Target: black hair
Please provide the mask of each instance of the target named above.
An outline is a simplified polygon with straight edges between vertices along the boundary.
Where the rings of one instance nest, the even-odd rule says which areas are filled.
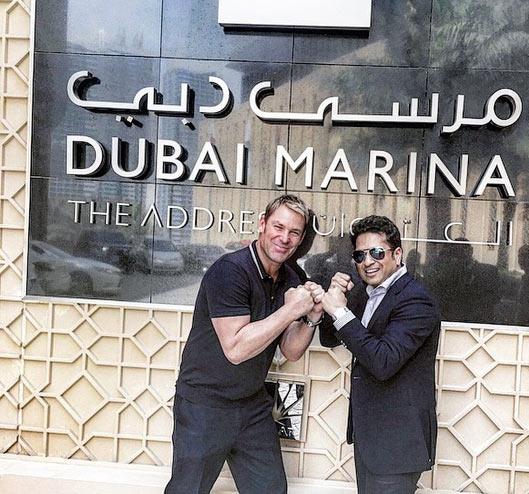
[[[401,240],[400,233],[396,225],[388,218],[384,216],[371,215],[354,222],[351,228],[351,232],[350,237],[353,248],[356,248],[356,241],[359,235],[370,232],[377,233],[381,233],[385,234],[387,242],[393,250],[401,246]]]

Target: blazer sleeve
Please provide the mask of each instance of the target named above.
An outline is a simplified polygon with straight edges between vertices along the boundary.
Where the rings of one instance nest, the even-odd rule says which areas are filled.
[[[372,333],[356,318],[351,321],[338,331],[335,334],[356,357],[361,365],[369,371],[377,380],[384,381],[395,375],[423,344],[428,337],[439,327],[440,321],[436,307],[432,299],[425,294],[418,292],[399,302],[391,312],[390,317],[384,332],[380,335]]]
[[[325,314],[323,319],[319,326],[319,336],[321,345],[325,347],[333,348],[341,344],[341,342],[336,335],[336,331],[333,325],[331,317],[327,314]]]
[[[365,285],[362,283],[357,283],[355,279],[355,284],[352,290],[346,294],[347,302],[347,307],[354,313],[356,318],[363,313],[367,299],[367,295],[365,289]],[[321,346],[333,348],[344,343],[339,339],[331,317],[326,313],[322,322],[319,327],[319,334]]]

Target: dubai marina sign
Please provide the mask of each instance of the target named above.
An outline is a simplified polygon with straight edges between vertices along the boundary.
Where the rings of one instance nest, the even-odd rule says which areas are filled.
[[[373,126],[430,128],[440,123],[440,139],[445,139],[467,127],[477,129],[484,127],[503,129],[516,125],[523,111],[522,97],[509,87],[493,90],[483,105],[483,114],[473,115],[465,110],[465,94],[460,94],[454,99],[444,99],[439,92],[432,92],[427,100],[428,110],[419,112],[419,97],[410,97],[408,109],[401,109],[399,102],[393,102],[386,113],[350,113],[341,110],[341,94],[325,98],[311,111],[290,111],[262,110],[265,97],[273,104],[274,87],[270,81],[260,81],[251,88],[247,103],[255,118],[269,125],[293,124],[322,125],[327,121],[333,126]],[[147,139],[141,137],[137,143],[124,143],[119,137],[109,136],[109,142],[101,142],[88,135],[66,135],[66,174],[80,178],[101,176],[108,162],[116,176],[140,181],[150,167],[154,167],[156,179],[166,183],[201,183],[207,174],[220,186],[227,184],[246,185],[249,168],[248,147],[252,143],[242,142],[235,144],[236,161],[227,169],[222,151],[212,141],[203,141],[196,159],[191,161],[184,146],[175,140],[157,139],[155,157],[149,157]],[[166,102],[160,92],[153,86],[138,88],[131,101],[107,101],[93,100],[88,97],[89,87],[100,80],[86,70],[73,73],[68,80],[66,91],[71,103],[89,112],[116,114],[116,121],[131,127],[139,114],[180,118],[182,124],[192,129],[193,105],[190,95],[193,90],[189,83],[180,83],[179,102]],[[489,189],[494,189],[500,198],[515,198],[516,192],[501,154],[493,154],[483,163],[473,163],[469,153],[459,155],[458,172],[453,173],[441,154],[432,151],[426,158],[426,179],[424,191],[426,196],[434,196],[440,178],[454,197],[478,198]],[[276,144],[274,161],[270,163],[270,188],[283,186],[288,172],[304,175],[304,186],[307,191],[327,190],[333,181],[345,182],[351,192],[359,192],[358,181],[344,149],[336,148],[331,160],[323,166],[325,172],[322,181],[315,182],[314,170],[317,157],[313,146],[307,145],[303,151],[293,154],[286,144]],[[242,211],[234,227],[234,213],[226,210],[215,212],[197,205],[190,211],[179,205],[169,205],[166,211],[159,211],[154,203],[137,222],[142,226],[153,220],[159,227],[180,229],[190,225],[193,230],[205,230],[213,227],[215,216],[220,216],[218,224],[237,234],[252,234],[247,225],[253,223],[247,218],[256,212]],[[366,192],[374,193],[377,181],[391,194],[416,194],[418,187],[416,179],[418,151],[410,151],[407,155],[405,189],[398,189],[393,176],[395,160],[391,153],[383,149],[371,149],[366,164]],[[105,204],[100,212],[95,201],[69,200],[74,223],[82,222],[82,212],[87,212],[91,223],[103,215],[106,224],[129,226],[129,203]],[[218,94],[216,101],[203,101],[201,95],[197,93],[198,111],[207,118],[228,118],[233,106],[233,93],[221,77],[209,76],[208,81]],[[346,234],[353,219],[343,214],[332,219],[333,227],[328,231],[315,230],[321,235]],[[501,222],[497,221],[494,239],[479,239],[468,243],[498,246],[503,232]],[[443,239],[408,238],[413,241],[454,242],[450,229],[461,222],[451,222],[445,226]],[[128,163],[128,155],[121,150],[124,144],[137,147],[138,162],[134,165]],[[440,104],[453,105],[453,117],[447,122],[440,121]],[[471,162],[473,167],[481,166],[481,172],[470,179],[469,166]],[[507,246],[512,243],[512,221],[507,226]],[[504,105],[502,112],[496,111],[500,103]]]
[[[332,124],[404,126],[431,126],[438,123],[439,92],[431,94],[429,115],[418,115],[418,98],[411,98],[408,114],[401,114],[399,102],[393,102],[391,111],[386,114],[361,114],[341,113],[339,96],[327,97],[314,112],[290,112],[264,111],[259,107],[263,92],[273,89],[269,80],[255,85],[250,93],[249,105],[256,117],[265,122],[282,123],[323,123],[327,115]],[[156,177],[160,180],[201,182],[205,173],[214,174],[220,185],[232,181],[244,186],[248,163],[244,143],[237,143],[237,159],[232,177],[228,177],[217,148],[209,141],[204,142],[196,162],[192,165],[190,174],[181,158],[185,154],[183,146],[175,140],[161,139],[157,141],[156,164]],[[153,87],[140,88],[131,102],[105,101],[91,101],[81,97],[81,87],[96,80],[89,71],[79,71],[70,76],[67,90],[70,102],[84,109],[95,112],[118,112],[116,119],[130,126],[134,120],[134,115],[151,113],[168,116],[191,117],[189,92],[191,87],[186,83],[181,84],[181,100],[175,104],[161,103],[161,94]],[[428,161],[427,195],[435,195],[436,177],[441,175],[455,196],[480,197],[488,187],[496,188],[502,197],[515,197],[515,192],[501,155],[492,155],[476,183],[468,185],[469,154],[461,154],[458,177],[452,174],[439,155],[431,152]],[[288,165],[296,173],[305,168],[305,187],[312,190],[317,184],[324,191],[333,180],[346,180],[353,192],[359,190],[345,151],[338,147],[321,183],[314,184],[314,147],[308,146],[297,156],[292,156],[283,144],[277,146],[272,186],[282,186]],[[520,96],[512,89],[498,89],[488,98],[483,115],[465,116],[465,95],[457,95],[453,121],[442,126],[441,135],[452,135],[464,126],[479,127],[490,125],[501,129],[516,124],[522,113],[523,105]],[[66,174],[87,177],[99,174],[105,163],[105,145],[87,135],[67,135]],[[367,192],[373,192],[375,181],[380,179],[390,193],[400,192],[390,175],[394,162],[392,155],[384,150],[371,150],[368,165]],[[146,139],[138,139],[138,163],[135,169],[125,168],[120,158],[121,139],[111,136],[111,165],[116,174],[124,178],[138,178],[144,176],[148,162],[146,150]],[[228,116],[232,95],[228,86],[221,78],[211,76],[208,81],[220,91],[220,100],[212,105],[199,105],[199,112],[208,117]],[[415,173],[417,165],[417,152],[409,152],[406,194],[416,193]],[[504,98],[511,108],[508,116],[496,115],[496,104]],[[80,148],[92,148],[94,158],[91,163],[80,163],[87,152],[78,152]],[[191,122],[183,117],[182,123],[187,126]]]

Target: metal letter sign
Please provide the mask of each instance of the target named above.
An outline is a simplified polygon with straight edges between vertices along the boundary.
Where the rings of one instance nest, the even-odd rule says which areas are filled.
[[[327,0],[323,8],[321,0],[256,0],[252,1],[244,0],[219,0],[219,13],[218,20],[220,25],[232,27],[285,27],[311,29],[335,29],[350,30],[369,29],[371,25],[371,12],[372,0]]]

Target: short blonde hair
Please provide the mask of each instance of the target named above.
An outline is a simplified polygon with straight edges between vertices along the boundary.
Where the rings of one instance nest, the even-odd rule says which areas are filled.
[[[264,215],[264,219],[267,220],[277,209],[283,205],[287,207],[291,210],[303,216],[304,217],[305,227],[306,227],[309,221],[310,215],[309,209],[303,200],[298,197],[294,195],[289,194],[285,194],[276,198],[269,203],[266,207]]]

